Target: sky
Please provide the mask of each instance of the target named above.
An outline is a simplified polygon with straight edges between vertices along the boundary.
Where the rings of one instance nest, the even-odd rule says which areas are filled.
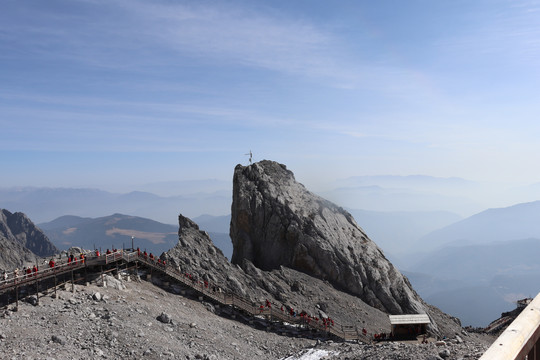
[[[0,186],[90,187],[124,189],[151,182],[202,179],[231,180],[236,164],[249,165],[249,150],[255,162],[266,158],[285,164],[302,183],[315,188],[326,181],[364,175],[425,175],[522,184],[540,183],[540,3],[535,1],[348,1],[299,0],[295,1],[53,0],[2,0],[0,10]]]

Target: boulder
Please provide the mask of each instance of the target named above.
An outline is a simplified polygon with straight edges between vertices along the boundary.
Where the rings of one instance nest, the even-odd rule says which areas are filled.
[[[168,324],[172,322],[172,318],[166,313],[162,312],[157,318],[157,320],[163,323]]]
[[[446,349],[443,349],[439,351],[439,356],[444,359],[445,359],[451,356],[450,350]]]
[[[34,306],[37,306],[38,304],[38,299],[36,295],[32,295],[28,297],[27,296],[26,300],[28,303]]]
[[[64,336],[58,335],[52,335],[51,340],[55,343],[57,343],[61,345],[65,345],[66,343],[66,338]]]
[[[119,280],[109,275],[105,275],[104,278],[103,286],[109,288],[111,288],[121,290],[125,290],[125,285],[124,285],[122,280]]]

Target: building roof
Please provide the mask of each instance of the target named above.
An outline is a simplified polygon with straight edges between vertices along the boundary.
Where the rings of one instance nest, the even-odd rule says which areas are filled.
[[[389,317],[391,325],[410,324],[428,324],[431,322],[428,315],[426,314],[407,314],[405,315],[389,315]]]

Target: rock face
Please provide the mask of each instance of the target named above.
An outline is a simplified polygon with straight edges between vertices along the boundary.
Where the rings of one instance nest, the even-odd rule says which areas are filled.
[[[38,228],[34,224],[25,214],[18,212],[12,213],[4,209],[0,210],[0,235],[14,242],[18,243],[29,250],[37,256],[44,257],[52,255],[58,252],[58,249],[51,243],[43,232]]]
[[[243,271],[230,263],[220,250],[213,243],[208,234],[204,231],[200,230],[196,223],[180,214],[179,217],[179,240],[177,245],[173,248],[161,255],[161,258],[174,265],[179,266],[182,272],[190,274],[200,280],[204,280],[216,284],[220,284],[225,290],[246,296],[247,295],[244,286],[248,281]]]
[[[264,271],[256,267],[248,260],[244,259],[241,266],[230,263],[220,250],[215,247],[207,232],[199,229],[198,225],[183,215],[179,215],[179,242],[174,248],[162,254],[161,258],[175,266],[180,266],[181,272],[191,274],[195,279],[208,281],[211,285],[215,284],[225,291],[239,295],[250,300],[257,305],[265,304],[265,300],[270,300],[276,308],[291,308],[305,311],[310,314],[317,315],[321,310],[337,321],[346,325],[361,323],[370,331],[374,332],[389,327],[387,314],[368,305],[359,298],[339,291],[329,284],[299,271],[284,267],[270,271]]]
[[[38,256],[46,256],[54,254],[57,250],[54,246],[40,230],[22,213],[15,213],[13,214],[6,210],[0,209],[0,268],[9,271],[21,266],[26,263],[38,263]]]
[[[34,254],[16,241],[9,239],[0,233],[0,270],[5,270],[9,272],[16,268],[20,268],[24,263],[36,263],[37,258],[35,254]]]
[[[272,161],[265,160],[246,167],[237,164],[234,172],[233,187],[233,197],[230,233],[234,248],[232,262],[244,267],[245,259],[260,269],[269,271],[283,266],[288,267],[329,282],[337,288],[359,297],[368,304],[391,314],[412,313],[426,313],[423,303],[408,281],[385,257],[375,243],[371,241],[349,213],[332,203],[310,192],[301,184],[296,181],[292,172],[283,165]]]

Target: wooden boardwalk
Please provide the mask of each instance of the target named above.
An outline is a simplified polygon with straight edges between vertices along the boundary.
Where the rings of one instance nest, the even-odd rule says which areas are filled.
[[[39,295],[39,286],[48,283],[48,287],[52,287],[53,278],[55,291],[59,279],[75,281],[75,274],[83,271],[87,272],[92,269],[124,264],[148,268],[160,274],[166,275],[186,288],[194,290],[200,296],[222,306],[230,306],[243,312],[248,316],[264,318],[271,322],[279,322],[314,330],[325,333],[331,336],[344,341],[356,340],[366,343],[371,343],[371,339],[360,331],[354,326],[343,325],[334,320],[326,320],[304,316],[289,311],[273,304],[266,306],[257,305],[236,294],[223,292],[218,285],[190,278],[190,274],[182,273],[172,266],[163,264],[144,256],[137,251],[125,251],[121,250],[107,255],[95,256],[88,256],[83,263],[79,258],[76,263],[59,262],[52,268],[48,267],[30,275],[20,274],[16,277],[12,274],[5,280],[0,280],[0,293],[15,292],[15,301],[19,302],[19,288],[36,286],[35,292]]]

